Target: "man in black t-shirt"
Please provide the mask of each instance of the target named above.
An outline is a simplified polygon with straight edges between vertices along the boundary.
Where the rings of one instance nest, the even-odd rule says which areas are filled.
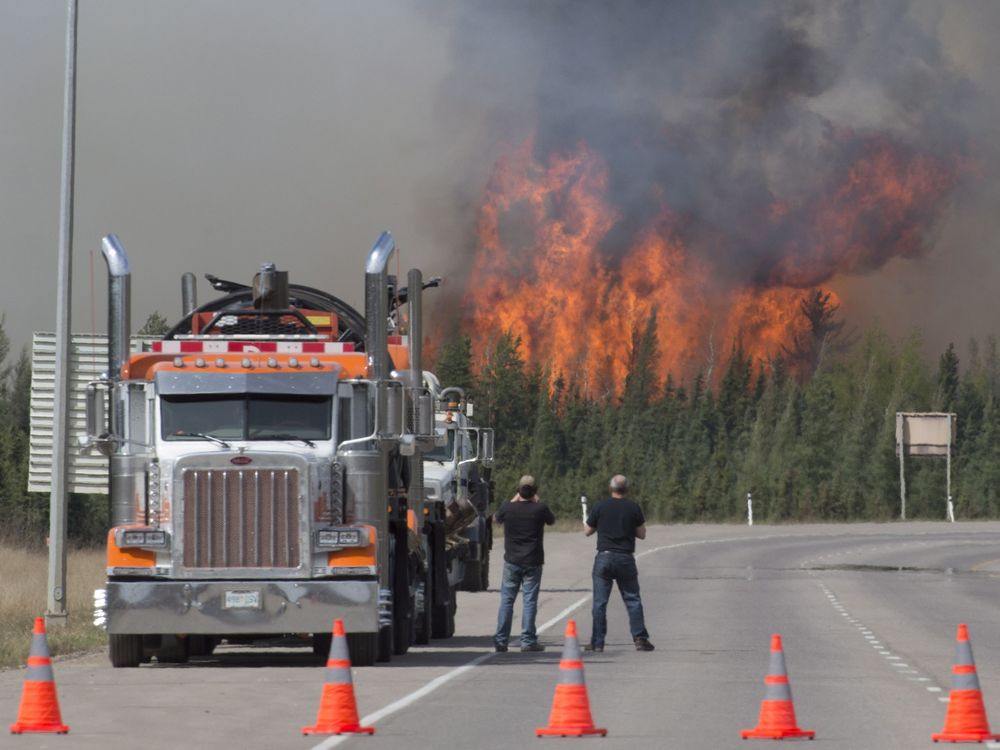
[[[644,539],[646,535],[644,514],[638,504],[626,497],[628,482],[624,475],[615,475],[610,481],[611,497],[600,501],[589,514],[584,523],[585,536],[597,533],[597,550],[592,573],[593,585],[592,632],[589,650],[603,652],[607,628],[606,611],[613,584],[617,583],[629,617],[630,631],[637,651],[650,651],[654,649],[645,626],[636,565],[634,557],[635,539]]]
[[[494,643],[496,652],[507,652],[513,616],[513,607],[518,591],[522,592],[523,609],[522,613],[521,652],[544,651],[544,646],[538,643],[535,624],[538,597],[544,560],[543,539],[545,525],[554,525],[555,518],[551,510],[537,497],[537,484],[532,476],[526,475],[520,478],[518,493],[512,500],[506,502],[495,512],[494,521],[504,524],[504,566],[501,587],[501,597]]]

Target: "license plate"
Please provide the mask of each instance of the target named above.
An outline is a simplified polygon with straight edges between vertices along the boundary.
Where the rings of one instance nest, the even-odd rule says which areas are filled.
[[[248,609],[261,609],[261,600],[260,591],[252,590],[227,590],[225,593],[224,608],[229,609],[245,608]]]

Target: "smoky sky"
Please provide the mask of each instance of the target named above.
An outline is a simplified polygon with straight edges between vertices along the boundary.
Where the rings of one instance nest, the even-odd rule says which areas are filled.
[[[274,260],[298,282],[326,289],[359,306],[364,254],[382,229],[392,230],[403,251],[400,272],[413,265],[447,280],[427,301],[428,315],[448,315],[477,248],[474,225],[497,157],[533,134],[538,159],[584,142],[608,164],[610,196],[621,218],[601,248],[611,264],[665,202],[678,218],[677,232],[718,270],[721,283],[767,281],[801,228],[789,221],[775,231],[763,218],[775,200],[812,193],[839,174],[869,136],[888,138],[902,153],[973,165],[923,225],[922,252],[905,258],[876,253],[868,264],[828,279],[856,324],[880,322],[898,332],[921,329],[933,348],[992,331],[1000,264],[996,237],[998,81],[1000,5],[990,2],[724,2],[710,1],[629,2],[438,0],[428,3],[247,0],[80,0],[74,274],[74,330],[103,329],[105,270],[96,249],[104,233],[116,232],[131,255],[135,328],[155,309],[173,321],[179,314],[181,273],[198,275],[200,301],[210,296],[202,274],[247,281],[262,261]],[[11,0],[0,7],[0,233],[6,272],[0,275],[0,310],[16,346],[54,323],[65,1]]]
[[[735,280],[765,281],[783,254],[784,238],[762,230],[762,219],[776,198],[798,195],[823,184],[859,155],[857,141],[836,135],[848,129],[858,138],[884,133],[900,148],[951,161],[966,151],[969,139],[962,117],[975,93],[969,81],[945,58],[940,42],[907,2],[742,3],[700,2],[573,2],[465,4],[455,36],[456,56],[465,62],[455,70],[451,88],[460,98],[480,87],[518,93],[524,117],[536,128],[536,147],[540,160],[584,142],[606,160],[610,174],[609,197],[623,216],[603,248],[612,260],[660,208],[661,198],[684,219],[686,239]],[[853,109],[836,112],[827,104],[858,90]],[[878,255],[860,271],[875,270],[887,256]],[[731,239],[723,244],[707,239],[720,233]]]

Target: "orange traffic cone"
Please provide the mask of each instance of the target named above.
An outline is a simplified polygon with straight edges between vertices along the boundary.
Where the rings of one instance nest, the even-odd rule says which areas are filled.
[[[932,734],[932,741],[967,742],[977,742],[1000,739],[1000,735],[992,734],[989,728],[966,624],[959,624],[957,631],[956,655],[952,673],[952,689],[950,693],[944,728],[941,733]]]
[[[548,727],[536,728],[536,736],[578,736],[598,734],[606,737],[607,729],[595,727],[591,716],[588,696],[584,680],[583,663],[574,620],[567,621],[565,645],[560,663],[560,682],[556,687]]]
[[[374,734],[376,728],[360,726],[353,686],[348,646],[343,621],[337,618],[334,623],[332,644],[326,667],[325,682],[315,726],[301,728],[304,735],[358,733]]]
[[[741,738],[781,739],[800,737],[814,739],[815,731],[801,729],[797,726],[790,685],[787,674],[780,634],[772,634],[769,669],[765,679],[765,696],[762,702],[758,725],[753,729],[741,731]]]
[[[68,734],[70,728],[62,723],[47,641],[44,618],[38,617],[35,621],[19,713],[16,723],[10,726],[11,733],[18,734],[29,732]]]

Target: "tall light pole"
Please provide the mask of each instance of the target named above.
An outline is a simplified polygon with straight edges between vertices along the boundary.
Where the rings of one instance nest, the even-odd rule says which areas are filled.
[[[50,624],[64,625],[67,617],[66,586],[66,549],[67,485],[66,459],[69,418],[68,387],[71,341],[72,246],[73,236],[73,184],[74,180],[77,13],[78,0],[68,0],[67,10],[65,79],[58,261],[58,285],[56,301],[56,328],[55,389],[54,393],[49,538],[49,564],[46,620]]]

